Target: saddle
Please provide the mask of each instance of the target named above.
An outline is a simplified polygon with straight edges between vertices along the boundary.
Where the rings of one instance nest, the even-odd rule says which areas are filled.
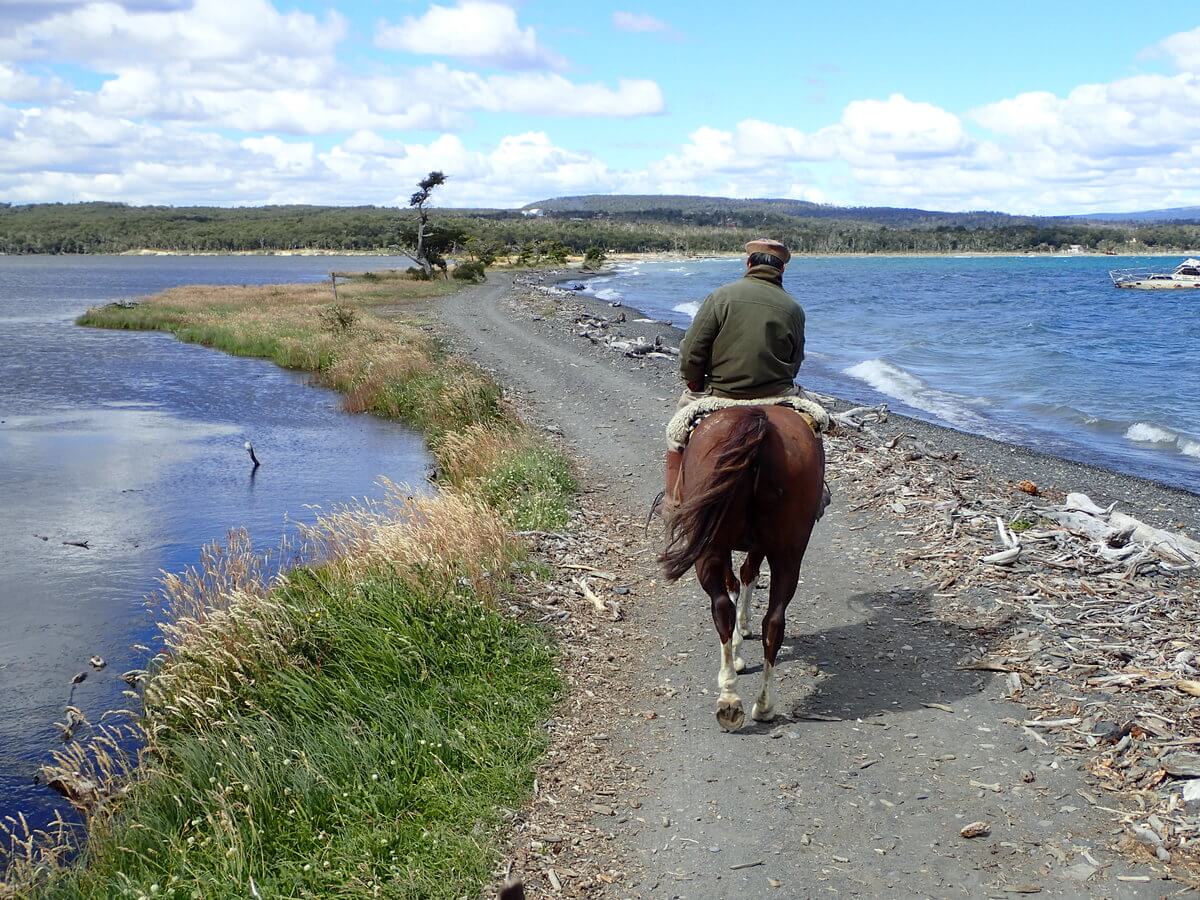
[[[669,449],[679,451],[685,447],[693,431],[704,418],[719,410],[739,406],[783,406],[791,408],[803,418],[816,434],[821,434],[829,429],[831,422],[829,414],[820,404],[801,396],[788,396],[741,400],[709,396],[700,398],[675,413],[667,425],[666,434]]]

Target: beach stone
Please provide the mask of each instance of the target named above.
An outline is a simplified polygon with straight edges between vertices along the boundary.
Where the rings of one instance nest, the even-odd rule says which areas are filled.
[[[1200,779],[1185,781],[1182,788],[1182,799],[1184,803],[1188,808],[1193,810],[1200,809]]]
[[[1078,882],[1086,882],[1096,874],[1097,868],[1085,862],[1080,862],[1068,867],[1062,872],[1062,876],[1067,879]]]
[[[1177,751],[1166,756],[1161,762],[1162,768],[1169,774],[1176,777],[1195,778],[1200,778],[1200,754],[1186,751]]]

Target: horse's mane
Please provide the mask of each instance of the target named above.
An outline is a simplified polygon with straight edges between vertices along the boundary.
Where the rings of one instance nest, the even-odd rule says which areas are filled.
[[[679,506],[669,523],[666,548],[658,560],[668,581],[675,581],[688,571],[708,547],[717,533],[733,501],[739,494],[748,495],[754,488],[754,479],[757,474],[759,451],[769,429],[769,420],[763,406],[736,407],[729,415],[737,417],[724,441],[708,484],[699,492]]]

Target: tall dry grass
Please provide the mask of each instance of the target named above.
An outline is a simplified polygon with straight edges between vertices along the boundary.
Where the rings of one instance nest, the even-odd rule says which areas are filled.
[[[506,590],[523,550],[506,521],[476,497],[454,493],[415,497],[390,484],[384,500],[337,509],[304,529],[303,555],[312,563],[275,577],[238,532],[224,546],[207,548],[199,567],[163,580],[161,601],[171,614],[164,628],[165,647],[142,681],[142,715],[123,733],[100,729],[66,747],[44,771],[85,817],[88,840],[78,865],[62,865],[66,849],[77,836],[66,830],[37,836],[14,821],[6,830],[10,866],[5,888],[12,896],[78,897],[251,895],[251,878],[262,895],[319,894],[336,884],[341,896],[458,896],[476,891],[491,869],[490,827],[500,806],[521,802],[541,740],[537,730],[558,689],[551,653],[542,634],[491,610],[492,601]],[[298,837],[297,817],[312,820]],[[364,852],[375,867],[363,872]]]

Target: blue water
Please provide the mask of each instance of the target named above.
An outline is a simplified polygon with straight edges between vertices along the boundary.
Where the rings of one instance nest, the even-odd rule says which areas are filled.
[[[785,285],[807,312],[807,357],[798,379],[808,388],[867,403],[888,402],[893,409],[929,421],[1200,492],[1200,292],[1117,291],[1106,273],[1113,266],[1145,265],[1170,270],[1178,260],[1081,257],[892,258],[795,258],[786,270]],[[740,276],[740,259],[622,264],[613,275],[588,282],[591,294],[620,301],[686,328],[699,301],[716,286]]]
[[[257,547],[274,548],[319,506],[382,494],[376,479],[422,484],[428,459],[419,436],[396,424],[341,412],[338,396],[264,361],[235,358],[163,335],[78,328],[72,320],[89,305],[184,284],[293,282],[327,277],[328,271],[376,268],[407,262],[374,258],[266,258],[0,257],[0,642],[0,817],[24,811],[35,825],[65,806],[54,793],[32,784],[33,773],[59,739],[53,723],[62,720],[74,673],[89,672],[72,699],[93,721],[107,710],[125,705],[119,673],[146,664],[147,652],[132,645],[153,643],[155,631],[142,599],[154,590],[158,574],[195,564],[201,544],[223,538],[230,527],[247,527]],[[243,446],[252,440],[263,464],[253,475]],[[104,671],[91,671],[87,659],[95,653],[108,660]],[[65,546],[63,542],[89,540],[91,550]]]

